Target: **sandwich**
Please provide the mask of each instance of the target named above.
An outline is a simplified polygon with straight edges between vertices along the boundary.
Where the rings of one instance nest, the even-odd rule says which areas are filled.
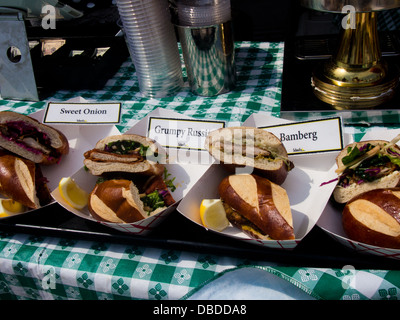
[[[155,141],[143,136],[132,134],[124,134],[120,135],[115,135],[99,140],[93,149],[84,153],[84,165],[92,174],[97,176],[108,175],[116,173],[136,174],[140,174],[149,176],[154,175],[161,175],[164,171],[164,165],[162,164],[165,159],[159,150]]]
[[[162,177],[162,176],[151,176],[140,188],[132,180],[124,179],[113,179],[101,181],[96,184],[89,196],[88,208],[93,217],[99,220],[116,223],[131,223],[139,221],[164,210],[175,202]]]
[[[337,184],[333,192],[333,197],[336,202],[341,203],[346,203],[352,198],[366,191],[382,188],[392,188],[400,185],[400,148],[395,144],[400,138],[400,135],[391,141],[379,140],[371,140],[351,143],[340,152],[336,159],[336,162],[338,167],[336,171],[338,175]]]
[[[295,238],[294,232],[292,215],[288,196],[285,189],[278,185],[273,183],[267,179],[253,174],[238,174],[228,176],[223,179],[218,188],[219,194],[224,206],[227,217],[231,224],[242,230],[246,234],[253,238],[264,240],[290,240]]]
[[[400,188],[383,188],[365,192],[352,198],[344,207],[342,215],[342,222],[343,228],[347,236],[352,240],[380,247],[400,249]]]
[[[163,163],[166,159],[166,154],[160,151],[155,141],[143,136],[132,134],[122,134],[107,137],[98,141],[94,148],[84,153],[84,164],[90,173],[100,177],[89,196],[88,208],[93,217],[98,220],[116,223],[132,223],[146,218],[164,210],[175,202],[170,190],[174,191],[173,179],[168,179],[168,174]]]
[[[49,204],[52,200],[47,184],[47,180],[43,176],[40,166],[29,160],[1,151],[0,154],[0,193],[6,197],[18,202],[28,208],[37,209],[44,205]]]
[[[286,149],[279,139],[274,134],[262,129],[247,127],[232,127],[228,128],[222,128],[211,132],[207,137],[205,141],[205,147],[208,151],[217,161],[236,173],[243,172],[237,170],[244,167],[247,173],[253,173],[262,176],[279,185],[285,181],[289,171],[294,168],[293,162],[288,159],[288,155]]]
[[[0,147],[1,147],[15,154],[38,164],[47,165],[51,165],[59,162],[62,156],[69,152],[69,146],[68,141],[64,134],[58,130],[50,126],[43,124],[36,120],[28,116],[10,111],[2,111],[0,114]]]

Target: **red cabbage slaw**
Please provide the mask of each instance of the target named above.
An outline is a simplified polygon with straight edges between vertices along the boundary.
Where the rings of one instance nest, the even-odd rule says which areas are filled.
[[[356,167],[359,169],[353,170],[356,168],[346,168],[338,177],[322,183],[320,186],[323,186],[335,182],[342,187],[346,188],[353,183],[360,184],[378,179],[396,170],[400,170],[400,153],[393,149],[392,146],[396,144],[392,142],[385,146],[376,154],[371,157],[361,161]],[[346,165],[363,156],[368,151],[375,147],[368,142],[360,147],[355,146],[351,149],[349,146],[347,155],[342,159],[342,163]],[[360,169],[364,163],[372,164],[371,159],[382,159],[379,164],[379,160],[375,160],[375,166]]]
[[[51,144],[50,140],[46,133],[39,130],[34,126],[30,125],[23,121],[9,121],[1,128],[0,132],[2,137],[17,144],[18,146],[22,147],[28,151],[37,154],[43,153],[43,151],[32,147],[25,144],[22,139],[27,137],[31,137],[37,140],[41,144],[48,146]]]

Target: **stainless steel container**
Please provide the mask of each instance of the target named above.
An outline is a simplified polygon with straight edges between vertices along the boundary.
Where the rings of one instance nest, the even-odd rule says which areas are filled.
[[[176,0],[172,2],[173,6],[173,19],[178,31],[178,35],[186,68],[189,84],[192,92],[198,95],[205,96],[213,96],[231,91],[235,87],[236,81],[236,75],[233,32],[232,28],[230,0]]]
[[[231,91],[235,87],[236,81],[236,75],[234,46],[231,21],[219,24],[205,27],[193,27],[177,26],[179,38],[181,43],[182,51],[187,73],[189,85],[193,93],[203,96],[214,96]]]

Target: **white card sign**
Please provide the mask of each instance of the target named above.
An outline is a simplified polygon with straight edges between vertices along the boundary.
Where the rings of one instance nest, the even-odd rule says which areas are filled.
[[[225,122],[221,121],[211,121],[187,119],[178,119],[166,118],[150,117],[148,124],[148,137],[157,141],[161,145],[166,148],[190,149],[193,150],[204,150],[205,139],[210,132],[217,129],[225,127]]]
[[[336,117],[332,118],[329,118],[299,122],[293,122],[271,126],[259,127],[272,133],[278,137],[284,145],[289,155],[328,152],[335,152],[343,149],[343,133],[341,119],[340,117]]]
[[[50,102],[48,104],[43,123],[61,123],[66,124],[71,123],[83,124],[87,123],[106,124],[116,124],[120,122],[121,108],[121,103],[60,103]]]

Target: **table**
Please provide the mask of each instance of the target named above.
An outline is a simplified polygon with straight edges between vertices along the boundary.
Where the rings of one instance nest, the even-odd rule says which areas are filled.
[[[187,239],[140,238],[100,231],[78,218],[71,222],[78,224],[76,233],[68,231],[71,216],[56,203],[31,215],[0,221],[0,300],[73,299],[107,300],[132,299],[159,300],[197,299],[330,299],[335,300],[398,299],[400,295],[400,276],[399,265],[387,259],[372,265],[368,265],[369,257],[360,257],[359,267],[352,258],[354,254],[343,249],[343,255],[336,260],[335,253],[325,256],[318,250],[307,256],[304,251],[292,252],[266,251],[266,256],[252,248],[236,248],[221,246],[213,250],[213,241],[220,241],[219,237],[205,244],[193,241],[187,246]],[[160,107],[199,119],[213,119],[226,121],[228,126],[239,125],[252,113],[262,113],[279,117],[282,82],[284,43],[267,43],[235,42],[238,77],[237,89],[229,93],[211,98],[199,97],[191,94],[187,86],[173,97],[150,99],[141,97],[132,63],[129,58],[101,91],[72,91],[60,90],[44,101],[30,102],[0,100],[0,110],[13,110],[27,114],[43,109],[48,101],[65,101],[71,99],[80,99],[86,101],[117,101],[122,103],[123,113],[118,128],[123,132],[154,109]],[[382,122],[387,116],[383,112],[360,112],[353,113],[353,117]],[[341,252],[342,248],[316,228],[314,235]],[[346,127],[350,133],[361,137],[371,126]],[[312,237],[304,247],[308,250],[314,243]],[[304,118],[303,114],[285,115],[297,119]],[[52,219],[59,219],[57,228],[50,224]],[[173,223],[180,219],[178,213],[171,218]],[[399,117],[398,111],[390,111],[391,115]],[[40,221],[48,221],[48,225],[41,227]],[[310,117],[326,115],[309,113]],[[353,118],[345,116],[345,124]],[[345,261],[355,262],[355,267]],[[200,237],[208,238],[203,232]]]

